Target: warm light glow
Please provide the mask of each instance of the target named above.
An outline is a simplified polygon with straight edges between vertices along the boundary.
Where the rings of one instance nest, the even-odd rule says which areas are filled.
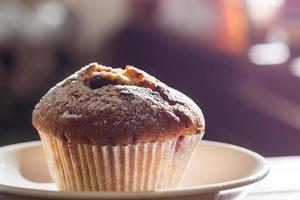
[[[251,21],[253,21],[255,25],[260,26],[264,26],[270,23],[278,14],[278,12],[280,8],[285,2],[285,0],[246,0],[247,10],[248,13]]]
[[[247,0],[247,4],[250,4],[254,6],[262,6],[266,7],[264,6],[271,7],[278,7],[282,6],[285,2],[285,0]]]
[[[269,43],[267,44],[262,44],[254,45],[254,46],[250,48],[249,53],[248,55],[251,62],[257,65],[273,65],[285,63],[288,59],[290,55],[289,47],[284,43]]]
[[[300,57],[299,57],[295,59],[291,62],[290,69],[290,71],[293,75],[299,77],[300,79]]]
[[[64,20],[64,19],[67,15],[66,11],[63,5],[57,2],[47,2],[43,4],[42,4],[38,10],[37,13],[38,19],[39,21],[48,25],[56,27],[62,24]]]

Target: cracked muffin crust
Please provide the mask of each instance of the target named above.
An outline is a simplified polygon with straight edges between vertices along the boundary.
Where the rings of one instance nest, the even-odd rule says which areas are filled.
[[[128,66],[123,69],[119,68],[115,69],[103,66],[96,63],[91,63],[52,88],[41,100],[36,106],[33,112],[32,121],[35,128],[41,132],[52,135],[69,143],[84,144],[117,145],[123,145],[161,141],[165,141],[185,135],[204,134],[204,128],[205,124],[202,112],[198,106],[189,98],[180,92],[171,88],[147,73],[132,66]]]

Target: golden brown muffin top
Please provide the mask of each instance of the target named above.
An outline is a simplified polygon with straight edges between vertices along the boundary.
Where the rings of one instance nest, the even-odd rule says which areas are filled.
[[[204,134],[204,120],[202,112],[196,104],[188,97],[176,90],[171,88],[143,71],[131,66],[126,66],[125,69],[106,67],[95,63],[91,63],[52,88],[41,100],[36,106],[33,112],[32,120],[33,124],[38,131],[46,134],[50,134],[60,139],[66,140],[70,143],[110,145],[145,143],[149,142],[164,141],[178,137],[182,135]]]

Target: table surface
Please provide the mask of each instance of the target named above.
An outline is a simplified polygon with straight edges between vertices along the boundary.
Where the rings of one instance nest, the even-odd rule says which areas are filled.
[[[279,157],[267,158],[271,167],[270,172],[266,178],[255,185],[254,189],[248,195],[244,200],[262,200],[260,199],[267,200],[296,200],[300,199],[300,156],[290,156],[286,157]]]

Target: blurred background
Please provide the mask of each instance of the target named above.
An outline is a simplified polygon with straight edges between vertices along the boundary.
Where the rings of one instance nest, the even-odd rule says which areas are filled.
[[[144,69],[166,83],[190,96],[202,109],[206,117],[207,127],[205,139],[226,142],[246,147],[267,156],[300,154],[300,1],[294,0],[145,0],[84,0],[64,0],[58,1],[42,0],[0,0],[0,145],[39,139],[31,123],[31,114],[34,106],[46,91],[56,83],[88,63],[95,62],[114,67],[122,67],[128,64]]]

